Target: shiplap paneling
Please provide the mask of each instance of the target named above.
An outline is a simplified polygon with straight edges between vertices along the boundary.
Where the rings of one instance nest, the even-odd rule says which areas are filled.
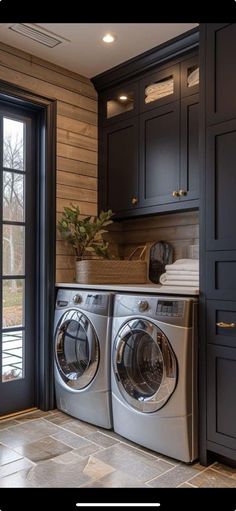
[[[57,101],[57,219],[61,216],[64,206],[69,206],[71,202],[80,206],[81,215],[97,215],[97,94],[89,79],[16,49],[0,43],[0,80],[19,86],[29,91]],[[74,281],[74,260],[73,249],[68,244],[61,240],[60,233],[57,232],[57,243],[56,247],[57,257],[56,265],[57,269],[56,281]]]
[[[190,245],[199,243],[199,214],[197,210],[193,212],[180,212],[175,214],[161,215],[125,221],[122,223],[123,229],[123,254],[126,258],[134,248],[139,245],[144,245],[148,242],[149,244],[159,241],[167,241],[173,246],[174,252],[174,260],[185,257],[187,256],[186,248]]]

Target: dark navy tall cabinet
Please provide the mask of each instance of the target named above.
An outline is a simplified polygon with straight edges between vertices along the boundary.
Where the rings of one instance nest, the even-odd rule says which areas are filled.
[[[201,125],[201,165],[202,169],[201,190],[201,240],[202,244],[201,267],[201,289],[200,318],[201,324],[199,377],[200,375],[200,420],[201,424],[200,461],[206,465],[214,455],[220,455],[232,461],[236,462],[236,52],[236,23],[227,23],[216,24],[210,23],[200,27]]]

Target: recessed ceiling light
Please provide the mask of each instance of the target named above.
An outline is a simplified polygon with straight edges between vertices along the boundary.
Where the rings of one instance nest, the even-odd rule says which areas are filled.
[[[102,38],[103,42],[107,43],[111,43],[115,41],[115,36],[113,34],[109,33],[107,34]]]
[[[121,95],[120,97],[119,95],[119,100],[124,101],[125,101],[129,98],[125,95]]]

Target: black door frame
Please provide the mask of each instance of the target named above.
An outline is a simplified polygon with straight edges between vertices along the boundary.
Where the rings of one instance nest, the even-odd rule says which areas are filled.
[[[56,101],[51,99],[40,96],[2,81],[0,81],[0,100],[10,105],[33,110],[37,113],[37,147],[37,169],[36,167],[38,185],[36,211],[37,223],[37,232],[36,251],[37,255],[36,268],[36,287],[37,291],[36,306],[36,400],[35,406],[43,410],[48,410],[54,408],[54,387],[53,364],[53,334],[55,291],[56,227]]]

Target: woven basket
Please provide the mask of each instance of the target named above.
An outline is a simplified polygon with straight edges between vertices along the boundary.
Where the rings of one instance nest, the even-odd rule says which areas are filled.
[[[147,282],[147,262],[141,259],[147,247],[137,247],[130,255],[128,260],[100,260],[96,259],[76,261],[76,282],[82,284],[143,284]],[[131,260],[139,248],[143,248],[138,260]]]

